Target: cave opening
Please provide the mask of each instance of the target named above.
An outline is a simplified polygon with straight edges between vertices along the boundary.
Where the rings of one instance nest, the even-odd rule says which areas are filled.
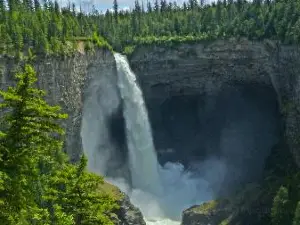
[[[226,164],[227,172],[223,180],[222,186],[228,189],[239,184],[256,180],[261,177],[265,161],[274,145],[281,139],[281,117],[276,92],[272,87],[258,84],[231,83],[224,85],[218,92],[213,94],[183,95],[176,95],[168,97],[162,103],[152,99],[147,101],[149,111],[149,115],[152,126],[155,145],[158,152],[158,157],[160,164],[164,164],[169,161],[182,163],[187,167],[199,162],[203,162],[210,158],[217,158]]]

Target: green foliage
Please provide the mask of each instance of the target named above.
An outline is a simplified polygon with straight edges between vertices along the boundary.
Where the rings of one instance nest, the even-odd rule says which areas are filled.
[[[180,44],[185,43],[191,44],[192,43],[196,43],[200,41],[211,40],[213,40],[214,37],[208,33],[203,33],[196,36],[189,35],[185,36],[176,36],[178,35],[172,36],[168,36],[154,37],[156,36],[138,37],[133,39],[133,44],[138,45],[158,45],[171,46]]]
[[[96,28],[96,23],[92,17],[81,13],[77,13],[70,8],[72,7],[60,8],[56,1],[46,1],[43,7],[40,6],[39,2],[35,0],[33,6],[32,2],[27,0],[23,1],[6,1],[2,0],[0,3],[0,27],[0,54],[3,54],[20,59],[27,53],[29,48],[31,48],[33,53],[41,55],[53,55],[57,56],[74,54],[77,50],[75,45],[73,45],[77,38],[89,40],[95,31],[99,32]],[[103,43],[105,48],[110,49],[108,43],[100,38]],[[2,6],[8,3],[8,7]],[[72,42],[71,45],[67,42]]]
[[[57,168],[62,159],[60,152],[62,145],[62,136],[65,132],[58,124],[58,120],[66,118],[66,115],[59,113],[59,107],[54,106],[50,106],[43,100],[44,92],[33,87],[34,83],[37,81],[33,68],[25,64],[24,73],[16,73],[17,84],[16,87],[9,87],[7,91],[0,91],[0,94],[4,100],[0,105],[6,112],[2,119],[4,119],[1,129],[0,144],[0,156],[3,187],[0,196],[4,204],[0,215],[1,221],[5,221],[9,224],[18,222],[20,218],[26,218],[27,214],[23,213],[31,211],[34,213],[38,211],[38,207],[36,201],[38,194],[38,185],[41,179],[41,176],[52,169]]]
[[[258,207],[261,205],[266,205],[271,209],[273,205],[272,212],[276,208],[274,204],[275,199],[278,194],[282,186],[288,191],[288,199],[287,204],[284,209],[284,211],[278,212],[280,216],[287,218],[284,224],[291,225],[292,221],[291,222],[292,215],[295,211],[296,205],[300,198],[299,186],[300,182],[299,175],[299,170],[296,164],[287,144],[285,142],[283,137],[280,142],[273,147],[271,153],[266,160],[265,164],[264,173],[264,180],[261,187],[261,194],[257,202],[259,202]],[[270,213],[264,217],[262,224],[271,224],[272,218],[272,213]]]
[[[99,191],[99,187],[103,184],[103,179],[96,175],[85,171],[87,159],[82,155],[79,165],[68,165],[64,168],[56,172],[49,180],[49,190],[47,190],[46,196],[47,202],[52,203],[49,205],[57,204],[62,206],[63,211],[70,215],[74,216],[75,225],[85,224],[83,225],[96,224],[114,225],[110,220],[108,213],[118,207],[114,200],[110,195]]]
[[[288,189],[282,186],[283,187],[280,187],[275,197],[273,202],[273,206],[271,212],[271,217],[272,225],[279,225],[286,224],[290,224],[290,212],[288,211],[289,207],[289,202]]]
[[[127,46],[150,45],[170,45],[182,43],[190,43],[207,40],[221,39],[233,37],[245,37],[251,40],[275,39],[287,44],[300,42],[300,4],[298,0],[278,1],[266,1],[257,3],[257,1],[229,1],[206,4],[202,0],[200,5],[197,1],[189,1],[181,6],[171,2],[166,5],[166,1],[156,2],[154,6],[147,2],[147,12],[138,0],[133,10],[129,11],[119,10],[117,1],[112,1],[114,12],[100,13],[95,9],[90,13],[76,12],[75,7],[60,8],[58,4],[47,0],[42,8],[36,0],[33,7],[28,7],[28,1],[17,1],[7,7],[1,7],[0,20],[0,54],[13,55],[22,58],[24,51],[26,54],[28,48],[32,48],[34,52],[40,54],[69,55],[77,51],[74,45],[70,54],[69,45],[65,51],[66,42],[87,41],[92,41],[94,46],[112,50],[112,47],[127,54],[131,51]],[[87,49],[91,49],[89,43]]]
[[[94,48],[94,46],[92,42],[90,41],[86,41],[84,44],[84,50],[87,52],[92,51]]]
[[[0,77],[1,79],[4,74],[4,66],[0,65]]]
[[[296,208],[293,220],[293,225],[299,225],[300,223],[300,201],[299,201]]]
[[[95,31],[92,37],[92,41],[97,47],[106,49],[112,51],[113,51],[112,47],[108,43],[103,37],[100,36],[99,37]]]
[[[0,145],[0,220],[2,225],[81,225],[112,224],[108,214],[117,207],[116,200],[109,194],[104,193],[98,189],[104,183],[102,178],[85,170],[87,161],[83,155],[78,165],[72,165],[68,163],[66,154],[62,151],[64,131],[59,124],[61,119],[66,119],[67,115],[60,112],[60,107],[48,105],[44,99],[45,92],[35,88],[36,78],[35,72],[31,66],[25,64],[24,71],[16,74],[17,83],[15,87],[9,87],[7,91],[0,91],[3,101],[0,106],[5,113],[1,120]],[[30,52],[29,59],[33,57]]]
[[[147,6],[148,12],[137,1],[134,9],[129,12],[118,11],[118,14],[107,11],[105,15],[98,16],[100,25],[99,31],[112,45],[117,50],[127,52],[126,46],[145,45],[165,45],[183,43],[192,43],[206,40],[210,41],[216,39],[226,39],[232,37],[245,37],[251,40],[276,39],[284,43],[299,43],[300,5],[299,1],[295,0],[289,1],[267,1],[258,3],[247,1],[229,1],[224,3],[220,1],[210,4],[198,4],[197,1],[190,1],[182,6],[172,3],[165,5],[164,1],[155,4],[154,8],[149,2]],[[113,18],[118,16],[117,20]]]
[[[124,49],[123,54],[130,56],[134,51],[136,46],[135,46],[129,45],[131,46],[126,46]]]

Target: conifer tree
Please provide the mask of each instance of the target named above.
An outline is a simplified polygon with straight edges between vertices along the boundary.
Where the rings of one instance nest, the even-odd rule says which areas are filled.
[[[293,225],[299,225],[300,223],[300,201],[299,201],[296,207],[296,208],[293,220]]]
[[[288,192],[287,188],[283,187],[280,187],[274,199],[272,208],[271,213],[271,217],[272,225],[278,225],[289,224],[289,214],[287,211],[289,203]]]
[[[25,65],[23,73],[16,73],[17,84],[16,87],[9,87],[7,91],[0,91],[0,94],[4,100],[0,105],[6,112],[2,122],[0,141],[1,178],[2,188],[0,188],[0,202],[4,202],[4,206],[0,204],[0,220],[7,224],[16,224],[23,220],[34,220],[37,225],[39,220],[46,220],[48,214],[43,209],[39,208],[39,199],[41,199],[41,194],[39,186],[42,183],[43,175],[58,167],[63,159],[60,153],[62,145],[62,136],[65,132],[58,124],[58,120],[66,118],[66,115],[59,113],[60,108],[56,106],[50,106],[43,100],[44,92],[35,88],[34,85],[37,80],[33,69],[30,65]]]
[[[117,0],[114,0],[113,2],[114,14],[115,22],[117,25],[118,21],[118,4]]]
[[[116,199],[110,195],[101,191],[100,187],[103,183],[103,178],[99,176],[86,171],[87,160],[83,155],[78,165],[72,165],[68,163],[66,155],[62,150],[64,130],[59,126],[59,121],[66,118],[67,114],[61,114],[59,106],[49,106],[43,98],[46,92],[37,89],[33,86],[37,80],[35,72],[31,66],[25,64],[24,71],[16,74],[17,83],[15,87],[9,87],[7,91],[0,91],[3,101],[0,106],[6,112],[1,124],[0,142],[0,220],[2,225],[94,225],[98,224],[113,225],[109,213],[117,208]],[[28,60],[33,61],[34,57],[29,49]]]
[[[157,14],[159,11],[159,5],[158,0],[155,0],[154,9],[154,10]]]
[[[87,160],[83,154],[78,165],[74,165],[66,164],[62,170],[59,170],[53,175],[49,181],[49,188],[47,191],[45,199],[46,199],[49,205],[61,205],[64,212],[68,215],[73,215],[75,224],[78,225],[94,225],[98,224],[109,225],[113,225],[109,213],[118,207],[113,197],[108,194],[102,193],[99,189],[100,185],[103,184],[103,179],[99,176],[86,171]]]

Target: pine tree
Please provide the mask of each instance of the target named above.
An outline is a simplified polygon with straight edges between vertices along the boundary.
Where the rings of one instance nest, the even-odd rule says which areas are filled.
[[[72,165],[67,162],[67,158],[62,150],[64,130],[59,125],[59,121],[66,118],[66,114],[62,114],[59,107],[48,105],[43,98],[45,93],[35,88],[36,76],[32,66],[25,65],[23,73],[17,73],[16,77],[18,81],[16,87],[11,87],[6,91],[0,91],[0,94],[4,100],[0,107],[7,112],[1,122],[0,146],[0,220],[2,225],[93,225],[98,224],[113,225],[109,215],[111,211],[117,208],[116,199],[110,195],[102,192],[99,188],[103,183],[103,178],[86,171],[87,159],[82,155],[79,165]],[[34,59],[29,50],[29,61]]]
[[[293,220],[293,225],[299,225],[300,223],[300,201],[299,201],[296,207],[296,208]]]
[[[282,186],[278,191],[274,199],[273,204],[271,211],[271,217],[272,225],[277,225],[290,224],[288,223],[289,219],[289,216],[287,211],[289,203],[288,194],[288,189]]]
[[[147,10],[150,14],[152,11],[152,7],[151,2],[147,1]]]
[[[38,0],[34,0],[34,5],[35,11],[41,10],[40,9],[40,4]]]
[[[159,11],[159,5],[158,0],[155,0],[154,10],[157,14]]]
[[[166,12],[167,10],[167,4],[166,0],[160,0],[160,8],[161,12]]]
[[[53,205],[61,205],[64,212],[68,215],[74,215],[74,220],[76,225],[92,225],[96,224],[113,225],[108,213],[118,208],[117,205],[113,197],[100,191],[99,186],[103,183],[103,179],[99,176],[86,171],[87,160],[83,154],[78,165],[65,165],[63,170],[58,170],[49,181],[49,188],[47,191],[45,198],[50,206]]]
[[[5,4],[4,0],[0,0],[0,26],[2,22],[2,25],[5,21]]]
[[[41,199],[41,194],[39,186],[43,180],[43,175],[56,168],[59,167],[61,160],[64,160],[61,154],[63,129],[58,124],[58,120],[66,118],[66,115],[59,113],[60,108],[56,106],[50,106],[43,100],[44,92],[35,88],[34,85],[37,79],[33,68],[25,64],[24,73],[16,73],[17,84],[16,87],[9,87],[7,91],[0,91],[0,94],[4,100],[1,104],[0,107],[6,111],[2,127],[0,138],[0,158],[1,164],[0,169],[1,173],[0,204],[0,220],[5,224],[11,224],[26,223],[23,221],[34,221],[34,224],[48,224],[43,222],[47,220],[47,212],[39,207],[39,199]],[[6,203],[1,206],[1,202]]]
[[[117,0],[114,0],[113,2],[114,16],[116,25],[118,22],[118,5]]]

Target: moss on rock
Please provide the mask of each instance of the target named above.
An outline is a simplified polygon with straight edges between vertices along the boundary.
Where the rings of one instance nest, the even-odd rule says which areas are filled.
[[[112,196],[117,202],[119,206],[119,208],[113,212],[110,213],[111,218],[115,225],[146,225],[145,220],[144,222],[143,216],[140,210],[131,203],[129,197],[124,193],[117,187],[107,182],[105,182],[99,186],[99,191],[101,191]]]

